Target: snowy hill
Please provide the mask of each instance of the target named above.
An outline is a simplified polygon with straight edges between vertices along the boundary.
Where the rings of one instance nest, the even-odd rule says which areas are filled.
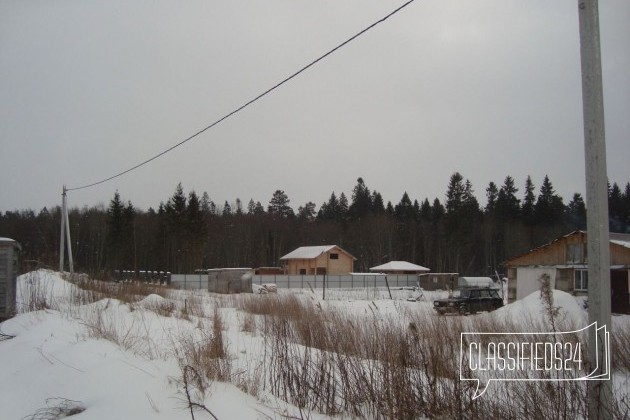
[[[55,272],[37,271],[18,278],[18,316],[1,323],[0,360],[4,361],[0,375],[0,403],[3,419],[55,419],[70,415],[78,419],[191,419],[190,402],[198,405],[194,418],[245,419],[274,418],[380,418],[379,410],[399,410],[393,417],[401,417],[407,408],[414,417],[431,416],[433,410],[451,414],[461,409],[449,400],[448,393],[431,403],[415,402],[405,409],[403,400],[388,394],[387,389],[400,386],[397,395],[411,386],[429,386],[428,378],[412,375],[423,365],[414,358],[425,357],[425,349],[443,357],[446,348],[457,347],[458,325],[473,325],[486,319],[508,319],[515,323],[536,320],[544,321],[544,308],[536,294],[489,314],[480,314],[473,317],[438,317],[433,313],[431,299],[409,303],[402,294],[399,299],[360,299],[361,293],[329,291],[326,302],[312,293],[280,291],[280,297],[251,295],[231,296],[169,290],[156,286],[139,296],[132,288],[123,293],[112,290],[107,298],[104,286],[86,279],[68,282]],[[408,345],[407,360],[410,383],[384,385],[371,396],[361,388],[351,397],[340,397],[340,388],[345,383],[337,369],[344,365],[348,376],[368,367],[380,382],[397,378],[384,371],[387,355],[397,356]],[[323,376],[292,379],[299,392],[295,394],[280,378],[286,373],[305,372],[309,365],[302,364],[293,370],[282,364],[274,353],[290,342],[286,362],[303,357],[316,368],[313,372],[330,372]],[[556,291],[553,297],[562,317],[577,326],[585,322],[585,311],[571,295]],[[293,329],[279,339],[277,329],[283,326],[274,310],[292,320]],[[491,395],[473,407],[481,413],[496,409]],[[443,389],[451,389],[453,382],[449,373],[440,373]],[[323,384],[319,391],[310,386],[300,394],[301,380]],[[615,326],[630,326],[629,317],[615,317]],[[322,391],[329,392],[327,405],[316,399]],[[358,334],[350,342],[345,344],[343,336]],[[451,355],[453,362],[449,370],[456,368],[457,355]],[[439,365],[422,374],[437,374]],[[426,335],[439,330],[437,341]]]

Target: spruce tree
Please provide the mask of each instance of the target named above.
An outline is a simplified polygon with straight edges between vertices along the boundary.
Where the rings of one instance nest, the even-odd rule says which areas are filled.
[[[498,189],[495,183],[491,181],[486,189],[486,195],[487,203],[485,209],[485,213],[488,215],[492,215],[494,212],[498,195]]]
[[[575,193],[572,199],[567,206],[566,212],[567,218],[567,223],[571,230],[582,230],[586,228],[586,210],[585,203],[580,193]]]
[[[502,220],[514,220],[519,216],[520,210],[520,200],[515,196],[519,189],[515,187],[513,178],[509,175],[505,178],[504,182],[499,191],[496,204],[497,216]]]
[[[537,223],[545,225],[552,225],[562,220],[564,209],[562,198],[555,193],[553,186],[548,176],[546,175],[541,186],[539,194],[534,208],[535,214],[535,219]]]
[[[349,214],[352,219],[359,219],[364,217],[372,211],[372,201],[369,188],[366,186],[363,179],[360,176],[357,180],[357,185],[353,188],[352,197],[352,202],[349,208]]]
[[[535,221],[535,195],[534,193],[535,187],[529,175],[526,180],[524,197],[522,202],[521,211],[521,216],[524,222],[529,225],[533,224]]]

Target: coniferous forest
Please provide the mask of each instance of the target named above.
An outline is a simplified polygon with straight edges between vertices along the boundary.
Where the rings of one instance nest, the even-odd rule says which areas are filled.
[[[507,259],[541,245],[571,231],[586,228],[586,209],[583,197],[576,192],[567,202],[555,192],[552,182],[546,175],[537,187],[529,176],[523,186],[517,186],[510,175],[499,184],[490,182],[483,192],[485,205],[480,204],[472,184],[457,172],[450,177],[444,197],[419,201],[404,193],[398,202],[385,201],[380,193],[370,189],[362,177],[358,179],[350,194],[332,192],[329,199],[320,205],[310,202],[299,205],[296,210],[284,190],[275,190],[266,204],[251,199],[246,203],[237,198],[234,202],[214,203],[207,192],[186,191],[181,184],[176,186],[171,197],[146,211],[135,208],[131,199],[115,192],[108,205],[70,209],[69,216],[75,270],[106,278],[115,270],[145,270],[190,273],[197,269],[224,267],[277,267],[281,256],[300,246],[331,244],[339,245],[356,257],[355,272],[365,272],[369,267],[393,260],[405,260],[428,267],[434,272],[455,272],[467,275],[487,275],[501,272],[500,264]],[[52,209],[8,211],[0,215],[0,236],[13,238],[22,245],[22,261],[28,268],[41,267],[57,268],[59,263],[60,206]],[[616,182],[609,185],[610,228],[612,232],[630,232],[630,181],[622,189]]]

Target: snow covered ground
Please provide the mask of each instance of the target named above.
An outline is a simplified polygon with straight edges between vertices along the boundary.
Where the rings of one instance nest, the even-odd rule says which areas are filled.
[[[18,280],[18,315],[0,325],[3,339],[0,343],[0,419],[55,419],[78,412],[73,418],[101,420],[110,419],[191,419],[182,379],[182,361],[189,357],[185,343],[203,339],[204,331],[212,330],[211,319],[216,310],[222,318],[224,339],[232,362],[232,383],[215,381],[205,390],[194,389],[192,399],[206,406],[217,419],[303,418],[304,414],[298,408],[275,397],[265,390],[254,390],[255,397],[237,388],[238,377],[259,374],[246,371],[254,368],[265,355],[262,336],[245,328],[248,316],[235,302],[240,297],[212,295],[199,291],[169,291],[165,297],[153,293],[132,304],[109,298],[82,304],[77,299],[78,287],[64,280],[58,272],[38,271],[20,276]],[[347,314],[376,314],[384,319],[391,319],[401,313],[413,313],[415,317],[436,317],[432,309],[432,301],[438,294],[429,293],[419,302],[408,301],[409,291],[395,291],[394,299],[365,290],[337,292],[330,290],[325,300],[309,291],[280,291],[280,293],[295,293],[327,310]],[[493,316],[514,320],[544,319],[543,306],[536,293],[527,298],[495,311]],[[563,317],[576,325],[586,326],[586,313],[578,301],[566,293],[556,292],[554,297]],[[614,318],[614,325],[630,325],[630,316]],[[47,308],[31,311],[34,300],[45,300]],[[208,412],[195,411],[195,419],[213,418]],[[310,411],[307,418],[321,419],[330,417]],[[482,319],[492,314],[481,314],[466,319]]]

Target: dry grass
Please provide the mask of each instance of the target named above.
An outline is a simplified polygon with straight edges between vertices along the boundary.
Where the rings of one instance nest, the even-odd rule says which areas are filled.
[[[51,283],[46,276],[42,276],[39,272],[31,272],[24,275],[24,280],[19,283],[18,296],[20,296],[21,304],[16,309],[18,313],[32,312],[35,311],[49,309],[56,307],[52,294],[52,287]]]
[[[70,281],[78,287],[73,297],[76,304],[86,304],[96,302],[102,299],[107,298],[116,299],[122,302],[131,304],[139,301],[151,294],[155,294],[165,298],[168,297],[169,289],[164,286],[151,284],[140,282],[114,282],[95,280],[82,276],[74,276]]]
[[[396,312],[386,316],[373,301],[367,314],[353,315],[331,311],[304,295],[287,294],[212,296],[212,313],[201,296],[196,295],[176,296],[161,287],[141,284],[118,284],[79,279],[75,302],[89,303],[109,296],[120,301],[99,302],[82,318],[91,336],[107,339],[129,350],[154,358],[156,350],[151,342],[142,312],[134,315],[132,324],[124,324],[110,305],[118,305],[117,310],[132,310],[134,303],[153,292],[167,298],[142,305],[163,316],[177,316],[197,323],[198,327],[171,338],[173,350],[184,373],[188,370],[197,373],[185,379],[192,380],[202,402],[211,381],[231,381],[244,391],[258,397],[265,390],[296,406],[304,413],[315,411],[328,415],[372,419],[455,418],[466,419],[541,418],[564,419],[588,417],[586,382],[578,381],[533,383],[524,381],[492,383],[488,392],[481,398],[470,400],[477,383],[460,380],[460,376],[473,377],[464,354],[464,371],[460,372],[460,341],[462,332],[512,332],[544,330],[544,325],[566,331],[554,308],[550,293],[544,294],[547,319],[543,325],[532,319],[515,323],[489,314],[469,317],[439,317],[401,305],[395,305]],[[237,328],[252,335],[264,347],[259,359],[247,361],[239,372],[234,372],[221,308],[236,307],[239,311]],[[617,373],[630,374],[630,358],[625,350],[630,346],[630,327],[617,328],[612,335],[613,367]],[[614,418],[630,418],[630,388],[625,386],[616,391],[612,409]],[[512,379],[572,379],[554,377],[547,372],[513,374]],[[33,302],[49,302],[48,293],[35,288]],[[570,339],[586,348],[585,336],[576,336]],[[523,340],[535,341],[531,336]]]
[[[345,315],[323,310],[319,305],[294,295],[267,295],[263,296],[242,296],[237,307],[260,319],[258,323],[265,342],[265,355],[259,368],[263,373],[263,378],[256,382],[251,379],[243,381],[242,389],[254,388],[258,393],[260,386],[305,411],[317,411],[325,414],[377,419],[394,418],[546,418],[563,419],[587,417],[587,383],[582,381],[546,382],[511,381],[491,384],[491,389],[481,398],[471,399],[477,383],[460,380],[460,376],[473,377],[464,354],[463,373],[459,370],[461,332],[518,332],[530,329],[534,331],[542,325],[533,321],[528,325],[518,324],[492,316],[462,317],[439,317],[398,307],[398,313],[388,318],[381,314],[376,304],[371,305],[371,314],[367,316]],[[630,417],[629,391],[618,391],[612,410],[616,419]],[[569,373],[554,376],[548,372],[528,372],[515,375],[511,379],[572,379]],[[544,325],[560,326],[548,294],[546,307],[549,318]],[[630,327],[627,332],[618,336],[615,347],[630,346]],[[572,336],[571,340],[586,349],[585,336]],[[535,337],[523,337],[524,340],[535,341]]]
[[[183,319],[192,320],[192,317],[204,318],[206,316],[204,303],[202,297],[194,294],[187,294],[183,300],[183,305],[180,306],[177,316]]]

